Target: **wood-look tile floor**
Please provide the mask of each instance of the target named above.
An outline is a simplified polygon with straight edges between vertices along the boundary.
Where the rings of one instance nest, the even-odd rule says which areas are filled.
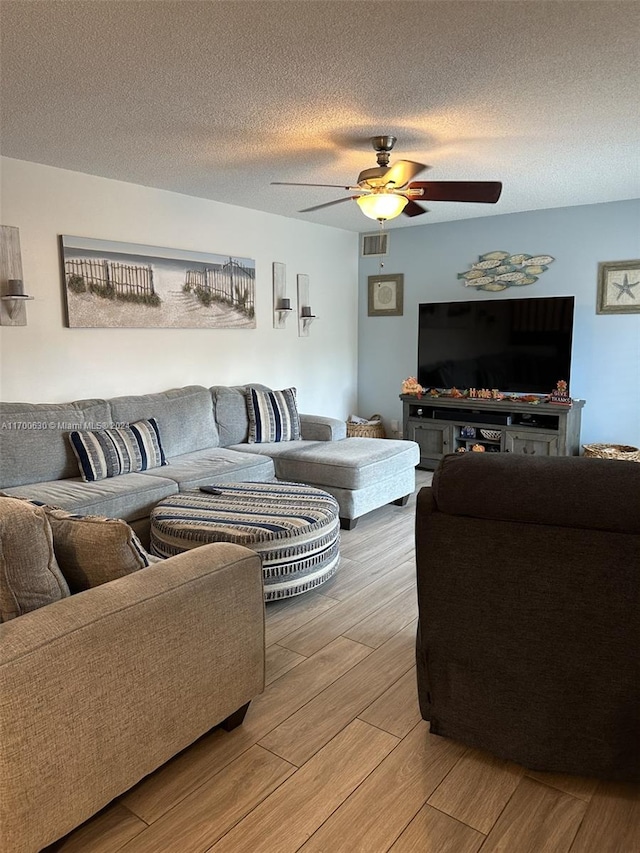
[[[252,704],[243,725],[232,732],[212,731],[48,851],[58,853],[280,853],[498,853],[638,853],[640,849],[640,786],[599,782],[592,779],[533,772],[457,742],[431,735],[418,710],[415,682],[414,649],[416,614],[413,537],[415,500],[403,508],[388,505],[362,518],[355,530],[342,533],[342,561],[336,576],[315,592],[267,606],[267,688]],[[418,471],[418,487],[430,483],[431,473]]]

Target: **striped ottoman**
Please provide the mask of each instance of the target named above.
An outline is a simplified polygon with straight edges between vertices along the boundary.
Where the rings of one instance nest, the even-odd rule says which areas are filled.
[[[162,499],[151,512],[151,550],[154,555],[166,558],[198,546],[214,542],[229,542],[243,545],[257,552],[262,558],[265,602],[297,595],[319,586],[333,575],[338,565],[340,528],[337,502],[332,495],[315,488],[293,483],[279,482],[275,483],[215,483],[222,493],[218,496],[198,491],[189,491]]]

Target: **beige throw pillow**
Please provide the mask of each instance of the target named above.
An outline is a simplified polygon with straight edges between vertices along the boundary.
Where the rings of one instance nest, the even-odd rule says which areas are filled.
[[[55,553],[61,570],[73,593],[85,590],[124,576],[148,566],[155,561],[146,551],[138,538],[128,524],[122,520],[95,516],[80,516],[71,514],[63,510],[48,508],[47,513],[53,534]]]
[[[46,514],[42,508],[19,499],[3,497],[0,503],[0,621],[4,622],[69,596],[69,589],[56,561],[51,530]]]

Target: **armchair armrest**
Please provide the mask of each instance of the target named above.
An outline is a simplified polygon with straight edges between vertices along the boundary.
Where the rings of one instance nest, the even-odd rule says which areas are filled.
[[[38,849],[65,834],[261,692],[264,685],[264,612],[261,561],[255,553],[235,544],[216,544],[200,547],[101,586],[44,607],[0,626],[0,779],[4,780],[0,814],[0,834],[13,853]]]
[[[346,423],[334,418],[305,414],[300,414],[301,432],[303,440],[328,441],[334,441],[346,438]]]

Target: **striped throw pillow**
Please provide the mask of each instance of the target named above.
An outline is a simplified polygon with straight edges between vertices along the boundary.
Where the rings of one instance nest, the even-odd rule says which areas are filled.
[[[72,448],[77,458],[81,475],[84,481],[95,481],[128,473],[142,471],[168,464],[163,450],[156,418],[149,418],[118,428],[90,431],[72,431],[69,436]]]
[[[279,391],[261,391],[249,387],[246,391],[247,410],[249,423],[248,443],[257,443],[291,441],[300,439],[300,420],[297,408],[295,387]]]

